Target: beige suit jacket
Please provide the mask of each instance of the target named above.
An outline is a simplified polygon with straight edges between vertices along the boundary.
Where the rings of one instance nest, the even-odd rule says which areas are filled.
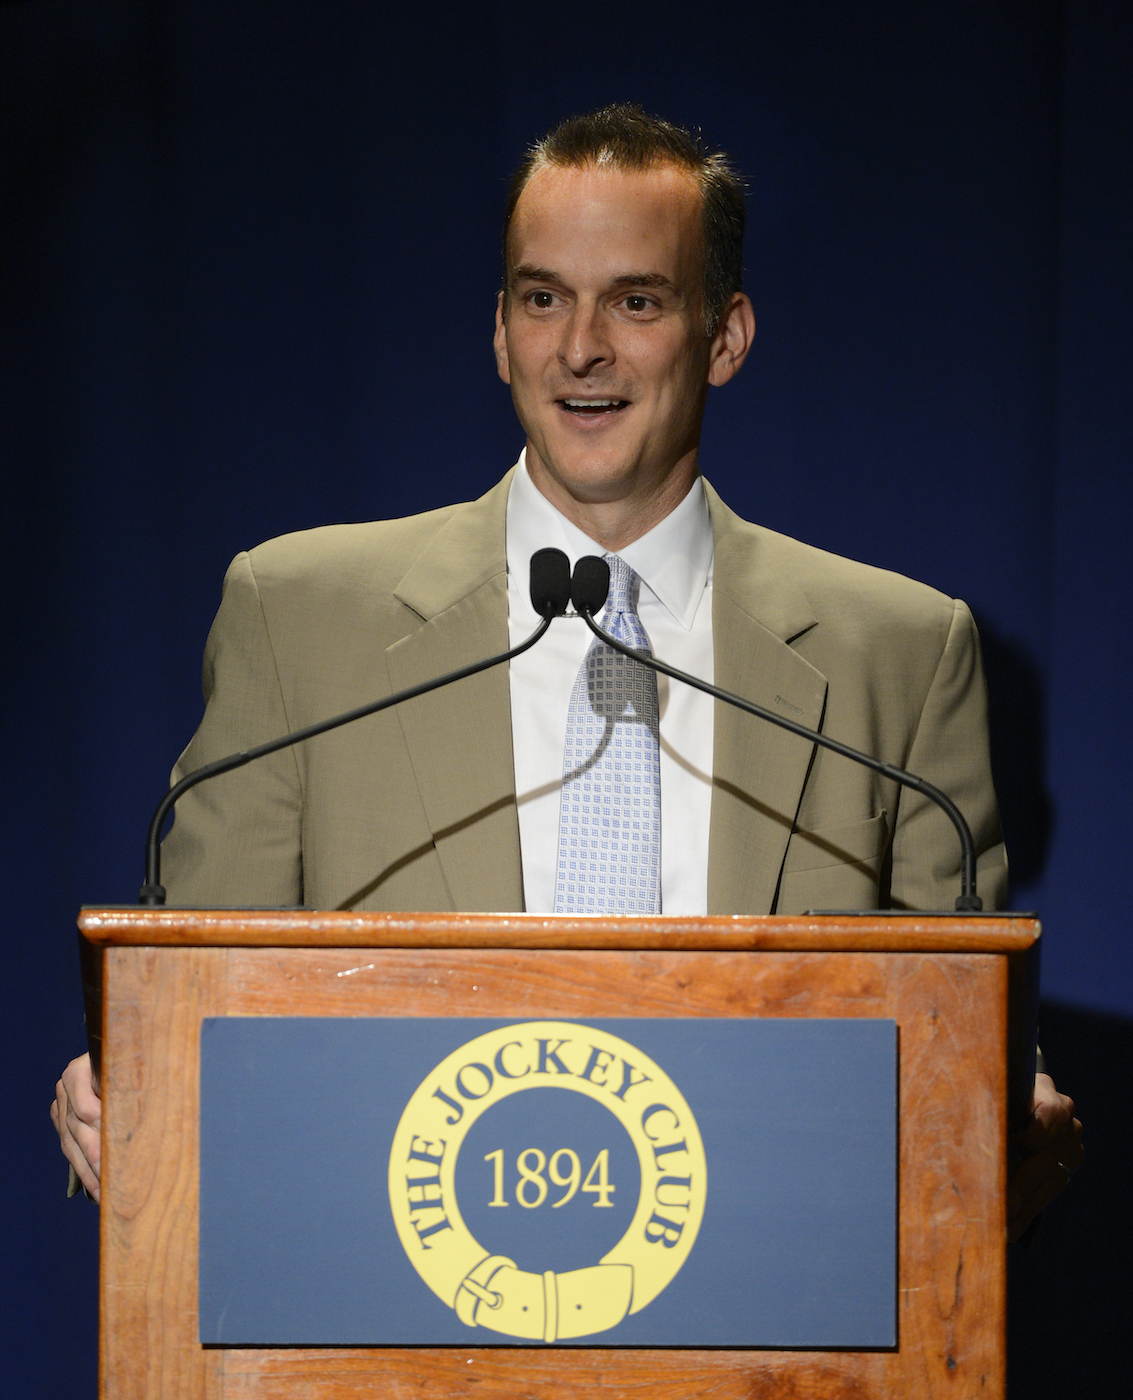
[[[514,911],[523,907],[507,669],[501,666],[203,784],[182,798],[165,848],[163,873],[171,905]],[[508,633],[504,529],[509,476],[481,499],[404,520],[322,528],[273,540],[233,561],[203,665],[206,715],[174,774],[506,649]],[[828,554],[738,519],[708,488],[714,543],[713,623],[716,684],[928,778],[955,798],[974,830],[986,908],[1003,901],[1007,876],[989,770],[985,695],[976,634],[967,608],[920,584]],[[959,846],[948,819],[918,795],[735,709],[716,703],[708,894],[710,913],[794,913],[809,908],[949,908],[958,890]]]

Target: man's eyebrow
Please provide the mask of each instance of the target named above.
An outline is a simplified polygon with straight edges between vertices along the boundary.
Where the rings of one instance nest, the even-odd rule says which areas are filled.
[[[612,285],[619,286],[637,286],[647,288],[677,291],[676,285],[671,279],[659,273],[633,272],[621,273],[612,280]]]
[[[612,277],[610,285],[617,287],[634,286],[662,290],[678,291],[676,284],[669,278],[658,272],[628,271]],[[553,270],[523,263],[512,270],[510,280],[512,285],[527,281],[542,282],[561,282],[561,277]]]
[[[549,269],[524,264],[516,267],[511,272],[510,281],[512,285],[525,281],[557,282],[561,280],[558,274]]]

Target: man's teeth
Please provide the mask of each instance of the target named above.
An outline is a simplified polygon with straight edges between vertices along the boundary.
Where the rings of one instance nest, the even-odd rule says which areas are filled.
[[[601,400],[567,399],[563,401],[567,407],[574,408],[616,408],[624,401],[618,400]]]

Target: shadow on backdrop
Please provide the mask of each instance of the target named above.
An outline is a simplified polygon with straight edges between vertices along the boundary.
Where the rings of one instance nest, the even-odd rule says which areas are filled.
[[[990,735],[993,775],[1007,847],[1013,888],[1035,886],[1043,872],[1054,825],[1054,806],[1047,782],[1046,745],[1046,702],[1041,670],[1024,647],[992,625],[985,613],[974,612],[982,647],[988,690]]]
[[[1133,1126],[1130,1114],[1129,1067],[1133,1060],[1133,1020],[1044,1001],[1040,1015],[1040,1034],[1045,1056],[1059,1087],[1073,1098],[1084,1127],[1086,1159],[1072,1183],[1047,1212],[1030,1250],[1009,1249],[1008,1392],[1011,1400],[1115,1399],[1129,1393],[1128,1320],[1128,1278],[1133,1249],[1133,1213],[1129,1209],[1129,1165],[1133,1151]]]

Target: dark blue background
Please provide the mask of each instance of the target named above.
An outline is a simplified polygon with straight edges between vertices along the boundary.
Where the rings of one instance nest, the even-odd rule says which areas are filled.
[[[584,1023],[626,1039],[661,1066],[690,1105],[702,1136],[707,1164],[707,1194],[699,1234],[684,1266],[654,1301],[607,1332],[580,1340],[577,1345],[890,1346],[896,1341],[897,1043],[893,1021],[853,1019],[600,1019]],[[467,1041],[508,1022],[484,1020],[233,1018],[206,1020],[201,1045],[201,1339],[234,1345],[379,1344],[523,1345],[498,1333],[466,1327],[417,1275],[395,1232],[386,1186],[391,1142],[407,1102],[440,1062]],[[491,1166],[484,1166],[482,1124],[499,1109],[522,1121],[521,1137],[505,1140],[507,1164],[530,1142],[580,1147],[585,1172],[597,1147],[626,1135],[606,1106],[559,1087],[518,1092],[489,1108],[460,1144],[455,1180],[464,1221],[486,1252],[506,1253],[534,1272],[596,1264],[630,1226],[638,1196],[612,1151],[611,1177],[634,1196],[622,1202],[620,1227],[582,1241],[578,1259],[562,1259],[554,1210],[508,1210],[533,1260],[512,1253],[505,1237],[488,1238],[484,1218],[504,1212],[474,1208],[491,1193]],[[576,1101],[594,1110],[597,1125],[591,1143],[573,1137]]]
[[[18,1266],[5,1271],[0,1317],[9,1384],[28,1398],[93,1394],[96,1212],[61,1198],[61,1168],[44,1109],[59,1066],[83,1044],[71,927],[79,903],[134,898],[145,819],[199,713],[199,654],[230,555],[272,534],[317,523],[403,513],[481,492],[521,445],[488,345],[503,179],[526,143],[567,111],[626,96],[693,123],[734,152],[752,181],[749,284],[761,323],[755,354],[737,382],[711,397],[705,471],[741,512],[816,543],[917,575],[973,603],[981,622],[992,686],[994,754],[1021,906],[1038,906],[1046,921],[1044,1050],[1088,1122],[1090,1158],[1028,1254],[1012,1261],[1011,1375],[1018,1396],[1113,1393],[1127,1363],[1115,1315],[1133,1248],[1127,1197],[1133,966],[1128,913],[1130,506],[1132,11],[1126,0],[728,0],[709,6],[609,2],[599,16],[504,3],[387,7],[355,0],[32,0],[0,7],[0,262],[4,273],[2,538],[5,761],[0,839],[7,897],[3,1062],[9,1083],[0,1232]]]

